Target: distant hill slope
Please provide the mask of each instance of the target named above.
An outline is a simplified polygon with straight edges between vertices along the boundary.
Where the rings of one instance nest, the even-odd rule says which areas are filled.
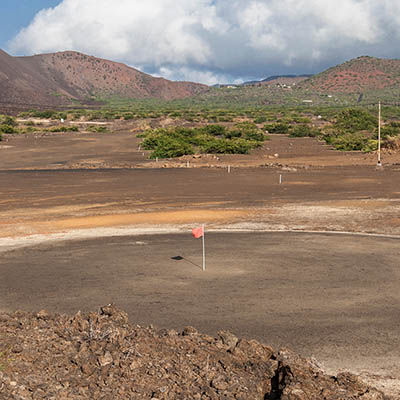
[[[394,59],[383,59],[366,56],[362,56],[331,68],[304,81],[298,84],[298,88],[321,92],[344,93],[352,93],[368,91],[379,91],[385,89],[399,88],[400,84],[400,60]]]
[[[74,100],[85,101],[98,97],[107,97],[114,96],[126,98],[147,98],[174,99],[190,97],[208,90],[208,86],[190,82],[174,82],[161,78],[156,78],[120,63],[102,59],[71,51],[23,57],[12,57],[0,49],[0,103],[51,105],[63,105]]]
[[[267,84],[278,84],[278,83],[287,85],[296,84],[306,79],[311,77],[312,75],[308,74],[300,75],[293,75],[289,74],[291,75],[274,75],[264,79],[260,81],[251,81],[243,83],[243,85],[248,86],[246,85]]]
[[[400,105],[400,60],[392,59],[382,59],[364,56],[346,62],[340,65],[333,67],[306,79],[287,76],[274,76],[254,84],[230,87],[215,88],[198,97],[216,107],[223,107],[228,104],[241,107],[245,105],[252,106],[286,105],[295,106],[343,106],[375,104],[379,101],[396,106]]]
[[[61,99],[49,94],[57,90],[57,85],[42,74],[42,71],[36,69],[28,62],[21,58],[12,57],[0,49],[0,102],[4,103],[19,104],[45,104],[49,103],[54,104],[60,104]]]

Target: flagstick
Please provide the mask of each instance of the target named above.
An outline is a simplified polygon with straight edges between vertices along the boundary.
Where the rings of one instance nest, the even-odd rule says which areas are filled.
[[[203,251],[203,270],[204,272],[206,268],[205,259],[205,235],[204,224],[202,225],[203,233],[202,237]]]
[[[378,153],[378,159],[377,166],[380,167],[382,166],[381,159],[381,103],[379,100],[378,118],[378,150],[377,155]]]

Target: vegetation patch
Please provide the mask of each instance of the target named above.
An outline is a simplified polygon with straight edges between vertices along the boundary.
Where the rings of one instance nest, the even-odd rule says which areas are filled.
[[[52,110],[29,110],[31,111],[27,111],[19,113],[18,116],[21,118],[27,118],[31,117],[35,118],[52,119],[67,119],[67,112],[63,112]]]
[[[144,138],[142,148],[148,150],[152,150],[150,158],[170,158],[193,154],[197,152],[215,154],[246,154],[251,150],[261,146],[268,138],[254,123],[246,122],[236,124],[232,127],[228,128],[220,125],[207,125],[200,127],[192,128],[180,127],[155,129],[146,131],[139,136]]]
[[[378,123],[378,118],[370,113],[366,110],[362,109],[351,108],[342,111],[337,115],[336,119],[335,126],[340,131],[348,133],[348,132],[353,133],[360,131],[367,130],[373,130],[377,127]]]
[[[151,150],[151,157],[173,157],[200,152],[218,154],[244,154],[259,146],[266,138],[265,134],[287,134],[291,137],[309,137],[320,138],[337,150],[370,152],[377,150],[377,107],[362,106],[344,107],[338,103],[334,106],[315,102],[311,105],[279,106],[267,103],[261,104],[239,102],[240,94],[246,92],[248,88],[240,88],[236,90],[218,89],[226,94],[238,96],[238,103],[215,103],[209,99],[203,102],[197,102],[192,99],[166,101],[151,99],[139,100],[115,99],[99,110],[87,109],[72,109],[61,112],[52,110],[37,111],[33,110],[20,114],[21,117],[28,117],[92,121],[97,120],[107,121],[139,119],[174,119],[179,126],[183,121],[204,126],[193,128],[181,127],[155,129],[147,131],[143,134],[143,148]],[[400,137],[400,107],[384,105],[381,112],[385,119],[381,130],[382,146],[387,142],[388,148],[397,148],[392,139]],[[29,122],[24,123],[22,128],[18,128],[16,121],[13,117],[0,116],[0,133],[26,133],[34,131]],[[109,132],[107,127],[94,125],[84,129],[93,132]],[[78,127],[55,127],[53,132],[77,131]],[[230,128],[220,124],[221,122],[229,124]],[[154,125],[159,126],[158,120]]]
[[[12,117],[7,115],[1,115],[0,113],[0,140],[3,133],[6,134],[10,134],[18,132],[16,127],[17,125],[15,118]]]
[[[109,132],[109,131],[106,126],[98,125],[91,125],[87,127],[86,130],[90,132],[102,133],[106,133]]]
[[[76,126],[56,126],[48,129],[49,132],[78,132],[79,130],[80,129]]]
[[[364,133],[360,132],[352,132],[342,133],[338,132],[324,135],[323,138],[327,144],[332,145],[335,149],[343,151],[359,151],[368,152],[376,150],[377,146],[376,141],[367,137]]]
[[[321,135],[321,131],[319,129],[307,124],[300,124],[292,127],[290,131],[290,137],[317,137]]]
[[[0,124],[0,133],[4,133],[8,134],[17,133],[17,129],[13,126],[6,124]]]
[[[290,126],[286,123],[278,122],[280,123],[266,124],[264,126],[264,131],[265,129],[268,133],[275,134],[285,134],[289,133]]]

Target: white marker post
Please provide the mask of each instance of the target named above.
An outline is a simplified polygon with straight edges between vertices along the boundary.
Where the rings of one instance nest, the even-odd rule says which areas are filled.
[[[232,166],[228,165],[228,173],[232,172],[231,171],[231,167]]]
[[[279,183],[281,186],[282,182],[282,174],[280,174],[279,177]]]
[[[203,223],[202,227],[203,233],[202,237],[203,253],[203,268],[202,268],[204,272],[206,270],[205,253],[205,227]]]
[[[379,100],[378,123],[378,157],[377,166],[380,167],[382,166],[381,159],[381,103]]]

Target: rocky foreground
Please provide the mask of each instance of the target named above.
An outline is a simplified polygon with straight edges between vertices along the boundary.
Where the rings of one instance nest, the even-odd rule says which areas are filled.
[[[342,373],[337,376],[327,376],[313,363],[288,350],[277,351],[254,340],[239,339],[229,332],[221,331],[216,338],[199,332],[189,326],[180,333],[173,330],[146,328],[131,325],[125,312],[109,304],[98,311],[85,314],[79,312],[74,316],[51,314],[45,311],[37,313],[19,312],[8,314],[0,314],[0,399],[169,399],[222,399],[349,400],[354,399],[373,400],[387,399],[381,392],[369,387],[352,374]]]

